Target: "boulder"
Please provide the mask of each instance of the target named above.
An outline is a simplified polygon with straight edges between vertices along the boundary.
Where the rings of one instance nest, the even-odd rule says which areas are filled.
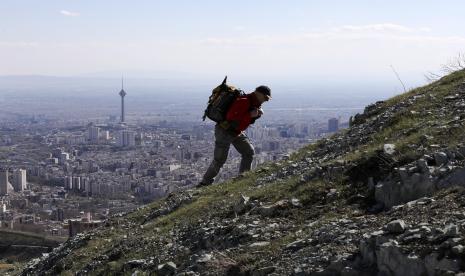
[[[130,270],[136,268],[142,267],[147,265],[149,262],[147,260],[141,259],[137,259],[135,260],[131,260],[125,263],[124,267],[126,270]]]
[[[289,250],[296,251],[297,251],[306,246],[307,246],[308,242],[307,240],[301,239],[299,240],[297,240],[288,244],[287,244],[285,248]]]
[[[444,230],[445,234],[446,235],[450,237],[455,237],[459,235],[460,233],[459,227],[457,225],[453,224],[450,224],[446,226]]]
[[[422,173],[429,173],[429,168],[426,160],[424,159],[419,159],[418,161],[417,159],[416,166],[417,164],[417,169]]]
[[[213,255],[211,254],[204,254],[196,261],[199,263],[206,263],[212,260],[213,259]]]
[[[448,162],[448,158],[446,153],[442,152],[438,152],[434,154],[434,159],[437,166],[440,166],[446,164]]]
[[[440,188],[446,188],[456,186],[465,186],[465,168],[455,168],[450,174],[440,181],[439,182],[437,186]]]
[[[405,275],[403,276],[426,275],[426,270],[423,260],[417,256],[413,255],[409,255],[407,256],[402,253],[397,241],[391,240],[380,246],[376,253],[377,259],[377,264],[380,275]]]
[[[463,253],[465,248],[463,245],[457,245],[453,247],[452,246],[451,250],[454,254],[459,255]]]
[[[157,275],[164,276],[168,276],[175,275],[177,269],[176,264],[175,264],[172,262],[167,262],[167,263],[159,265],[157,271]]]
[[[250,209],[250,198],[246,196],[242,195],[241,196],[239,200],[234,206],[233,208],[235,213],[237,214],[241,214],[245,212]]]
[[[397,219],[399,220],[396,220],[389,222],[386,226],[388,232],[394,234],[400,234],[404,232],[406,228],[405,222],[403,220]]]
[[[383,149],[384,153],[390,155],[391,155],[395,153],[395,145],[393,144],[384,144]]]
[[[258,208],[257,207],[257,212],[261,215],[266,217],[273,216],[280,210],[282,210],[288,208],[289,206],[290,205],[288,200],[281,200],[271,205],[262,206]]]
[[[446,275],[448,274],[444,273],[449,271],[453,272],[452,275],[460,271],[460,266],[458,260],[445,258],[443,257],[441,258],[438,253],[431,253],[425,257],[425,266],[427,271],[427,275]]]
[[[389,178],[383,181],[380,181],[375,187],[375,197],[376,201],[383,204],[385,208],[387,208],[417,199],[422,197],[431,195],[434,190],[434,185],[432,177],[428,174],[415,173],[409,176],[406,172],[402,181],[398,181],[396,178]]]

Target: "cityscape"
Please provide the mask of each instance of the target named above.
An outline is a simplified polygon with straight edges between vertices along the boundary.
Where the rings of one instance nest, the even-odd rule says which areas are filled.
[[[56,118],[40,115],[27,118],[22,117],[5,120],[0,125],[0,228],[4,229],[65,238],[99,226],[110,216],[131,211],[140,206],[179,190],[190,189],[199,183],[212,158],[214,145],[213,132],[215,123],[198,120],[185,121],[165,119],[162,114],[152,121],[140,121],[137,114],[127,114],[128,107],[125,98],[131,96],[131,91],[126,92],[122,78],[120,91],[113,96],[120,96],[121,106],[106,118],[79,124],[73,119]],[[286,111],[279,111],[265,121],[259,121],[246,131],[255,148],[253,168],[265,163],[288,158],[295,150],[348,126],[349,117],[355,111],[349,108],[345,110],[338,110],[340,117],[335,117],[318,110],[319,116],[299,117],[304,120],[283,121],[281,116]],[[231,148],[228,161],[216,179],[217,183],[236,176],[241,156]]]

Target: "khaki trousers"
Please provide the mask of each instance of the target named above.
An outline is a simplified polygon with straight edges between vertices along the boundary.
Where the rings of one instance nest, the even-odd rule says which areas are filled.
[[[240,164],[239,173],[247,171],[251,169],[252,161],[253,161],[254,149],[250,142],[248,137],[243,133],[237,136],[229,132],[217,124],[215,127],[215,140],[214,157],[205,174],[204,174],[202,182],[205,184],[209,184],[213,183],[214,179],[217,175],[227,159],[231,143],[236,150],[240,153],[242,158]]]

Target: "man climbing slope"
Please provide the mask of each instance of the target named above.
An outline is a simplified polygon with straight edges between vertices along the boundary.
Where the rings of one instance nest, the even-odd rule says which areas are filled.
[[[250,124],[252,124],[264,114],[260,106],[265,102],[271,99],[271,91],[269,87],[263,85],[256,88],[254,92],[239,97],[233,102],[226,115],[226,121],[216,124],[215,129],[215,140],[214,157],[205,174],[201,182],[197,186],[203,186],[212,184],[215,178],[226,161],[228,156],[231,143],[241,155],[242,159],[240,164],[239,173],[242,173],[251,169],[251,165],[253,160],[254,149],[244,132]]]

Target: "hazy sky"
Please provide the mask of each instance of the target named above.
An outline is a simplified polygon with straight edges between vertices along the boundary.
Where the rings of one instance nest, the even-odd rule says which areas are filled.
[[[437,69],[450,58],[465,50],[465,1],[435,1],[423,0],[395,1],[357,0],[351,1],[271,0],[199,1],[112,0],[0,0],[0,75],[31,74],[58,75],[75,75],[103,71],[117,71],[139,70],[151,72],[183,72],[202,75],[228,75],[271,78],[330,77],[336,79],[393,78],[390,63],[409,81],[420,79],[426,71]]]

